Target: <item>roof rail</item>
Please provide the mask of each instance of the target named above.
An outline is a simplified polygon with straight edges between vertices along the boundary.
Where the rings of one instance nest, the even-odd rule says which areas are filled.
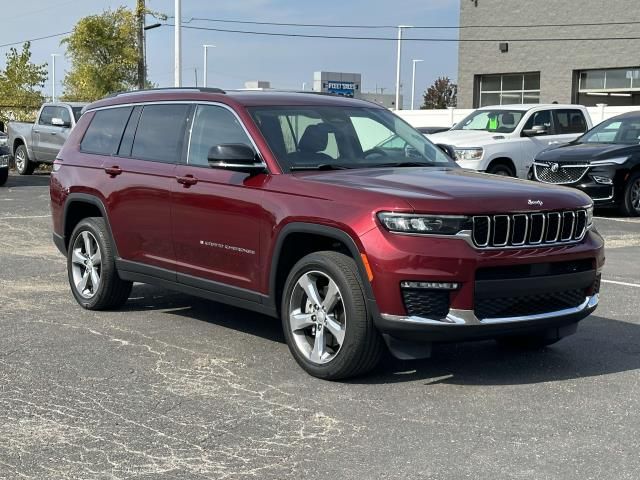
[[[149,93],[170,92],[175,91],[182,92],[187,91],[207,93],[212,93],[225,94],[226,92],[220,88],[206,87],[165,87],[163,88],[156,88],[137,90],[119,92],[115,92],[107,96],[106,98],[110,98],[127,95],[144,94]]]

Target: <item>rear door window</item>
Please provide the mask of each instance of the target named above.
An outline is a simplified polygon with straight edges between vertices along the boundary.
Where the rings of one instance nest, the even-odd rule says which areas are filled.
[[[568,109],[566,110],[556,110],[555,112],[556,126],[557,134],[573,134],[584,133],[587,129],[587,124],[582,110]]]
[[[96,112],[85,134],[80,146],[81,151],[103,155],[114,155],[118,150],[121,138],[133,107],[120,107],[101,110]]]
[[[165,105],[145,105],[138,124],[131,154],[133,158],[169,163],[177,163],[181,157],[185,134],[185,126],[190,105],[181,104],[169,104]]]

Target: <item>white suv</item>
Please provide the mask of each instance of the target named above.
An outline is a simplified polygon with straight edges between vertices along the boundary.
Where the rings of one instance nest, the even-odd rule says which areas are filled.
[[[448,131],[427,136],[430,140],[446,149],[455,159],[461,167],[494,174],[527,178],[536,155],[547,148],[572,141],[592,127],[592,122],[586,108],[579,105],[534,104],[530,105],[508,105],[484,107],[476,110]]]

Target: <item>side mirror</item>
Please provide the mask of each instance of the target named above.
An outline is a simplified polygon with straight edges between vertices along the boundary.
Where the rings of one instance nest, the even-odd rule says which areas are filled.
[[[250,172],[254,172],[258,170],[264,170],[264,164],[258,159],[254,149],[245,144],[220,144],[211,147],[208,153],[208,163],[211,168],[218,168]]]
[[[65,122],[63,119],[54,117],[54,118],[51,119],[51,124],[54,126],[64,127],[67,128],[71,126],[70,123],[71,122]]]
[[[526,129],[522,131],[522,135],[525,136],[530,137],[542,135],[546,135],[548,133],[548,129],[546,126],[542,125],[536,125],[531,129]]]

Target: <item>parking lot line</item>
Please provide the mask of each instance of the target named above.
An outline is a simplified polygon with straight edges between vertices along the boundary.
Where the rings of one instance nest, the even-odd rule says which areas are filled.
[[[52,216],[50,215],[36,215],[32,216],[0,216],[0,220],[27,219],[45,218],[49,218]]]
[[[631,287],[640,288],[640,284],[631,283],[627,282],[616,281],[612,280],[608,280],[602,279],[604,280],[600,280],[604,283],[607,283],[619,285],[627,286]]]

